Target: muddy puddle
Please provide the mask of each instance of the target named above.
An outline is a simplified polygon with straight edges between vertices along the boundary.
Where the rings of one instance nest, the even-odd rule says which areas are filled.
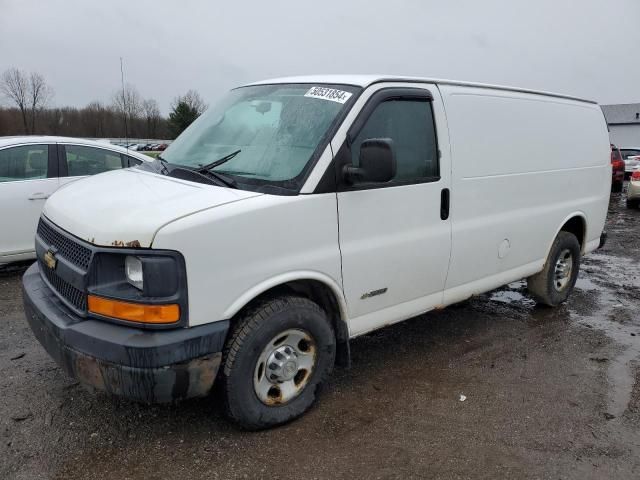
[[[585,259],[581,278],[575,287],[596,299],[589,312],[571,310],[577,322],[581,325],[601,331],[617,344],[619,353],[613,358],[602,360],[608,362],[608,379],[610,386],[608,398],[608,414],[613,417],[621,417],[629,406],[635,382],[635,364],[640,358],[640,263],[630,258],[595,253]]]
[[[607,377],[609,385],[606,417],[610,419],[621,417],[629,407],[636,380],[635,374],[640,362],[640,212],[621,208],[622,200],[617,198],[610,207],[608,223],[609,241],[605,248],[583,257],[580,272],[572,298],[567,304],[570,322],[578,327],[587,328],[604,333],[615,345],[616,354],[608,358],[593,358],[597,362],[607,363]],[[510,284],[488,295],[490,300],[522,309],[531,309],[532,316],[556,315],[549,311],[535,311],[535,302],[526,295],[526,281],[519,281]]]

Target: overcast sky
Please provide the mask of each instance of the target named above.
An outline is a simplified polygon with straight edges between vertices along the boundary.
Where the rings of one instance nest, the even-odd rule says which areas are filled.
[[[640,0],[411,0],[379,1],[229,0],[225,2],[206,0],[0,0],[0,71],[13,67],[41,72],[55,91],[54,104],[82,106],[93,100],[108,101],[120,84],[119,57],[124,57],[126,81],[135,85],[144,97],[156,98],[165,114],[173,97],[193,87],[210,103],[233,86],[265,78],[296,74],[329,73],[378,73],[414,75],[503,84],[560,92],[594,99],[602,103],[640,103]]]

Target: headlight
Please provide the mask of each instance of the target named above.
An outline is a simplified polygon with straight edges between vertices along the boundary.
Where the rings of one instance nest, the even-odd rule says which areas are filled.
[[[87,284],[87,313],[101,319],[123,321],[138,324],[147,324],[155,328],[174,328],[179,325],[186,325],[188,321],[188,308],[186,266],[183,257],[179,252],[167,250],[141,250],[128,249],[124,253],[118,249],[104,248],[94,254]]]
[[[133,286],[139,289],[139,290],[143,290],[144,283],[142,263],[138,257],[132,256],[127,256],[125,260],[125,269],[127,281]]]

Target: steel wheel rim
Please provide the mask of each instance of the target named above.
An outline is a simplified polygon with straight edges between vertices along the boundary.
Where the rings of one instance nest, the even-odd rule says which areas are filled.
[[[568,249],[564,249],[559,255],[555,265],[553,284],[556,291],[563,291],[569,283],[572,275],[573,267],[573,257],[571,251]]]
[[[269,341],[259,356],[255,366],[253,380],[255,393],[262,403],[270,405],[286,404],[296,397],[303,391],[312,375],[316,365],[317,351],[316,343],[309,333],[300,329],[288,329],[278,334]]]

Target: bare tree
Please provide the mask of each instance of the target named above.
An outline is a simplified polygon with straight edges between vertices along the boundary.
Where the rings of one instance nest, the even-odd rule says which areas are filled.
[[[176,106],[181,103],[184,103],[199,115],[203,113],[208,107],[200,95],[196,90],[190,89],[184,95],[174,98],[172,103],[171,108],[175,110]]]
[[[121,112],[109,105],[95,101],[82,108],[72,107],[44,108],[39,111],[36,129],[36,133],[46,135],[58,135],[101,138],[120,137],[123,133],[123,120]],[[24,134],[23,119],[20,109],[13,105],[9,107],[0,107],[0,136],[7,135],[19,135]],[[156,129],[153,135],[154,139],[169,138],[168,120],[160,115],[156,125],[152,125]],[[131,127],[132,132],[139,132],[140,136],[145,135],[147,125],[145,115],[135,119]],[[28,103],[27,105],[27,120],[30,121]]]
[[[84,121],[89,131],[89,135],[97,138],[105,136],[105,127],[107,112],[106,108],[100,101],[91,101],[81,113],[84,118]]]
[[[129,126],[133,125],[135,119],[140,117],[142,110],[142,104],[141,97],[136,87],[130,84],[126,84],[123,89],[120,89],[113,94],[112,101],[114,107],[122,116],[125,122],[125,133],[127,137],[129,134]]]
[[[62,108],[53,108],[49,110],[44,112],[44,118],[47,130],[47,132],[51,134],[56,135],[60,134],[63,126],[64,118],[64,114]]]
[[[154,99],[147,99],[142,102],[142,108],[146,122],[146,126],[147,130],[146,134],[148,138],[156,138],[159,124],[162,118],[160,110],[157,101]]]
[[[25,134],[31,133],[35,133],[36,120],[37,116],[53,95],[53,90],[47,84],[43,76],[36,72],[32,72],[28,75],[23,71],[16,68],[12,68],[4,72],[0,80],[0,90],[4,96],[14,103],[20,111]]]
[[[15,103],[21,113],[24,129],[24,133],[28,134],[28,117],[27,119],[29,104],[29,80],[25,72],[16,68],[12,68],[5,71],[2,76],[0,82],[0,90],[6,98]]]
[[[31,134],[35,133],[36,118],[38,114],[46,105],[53,95],[53,91],[47,84],[43,76],[36,72],[31,72],[29,79],[29,101],[31,112]]]

